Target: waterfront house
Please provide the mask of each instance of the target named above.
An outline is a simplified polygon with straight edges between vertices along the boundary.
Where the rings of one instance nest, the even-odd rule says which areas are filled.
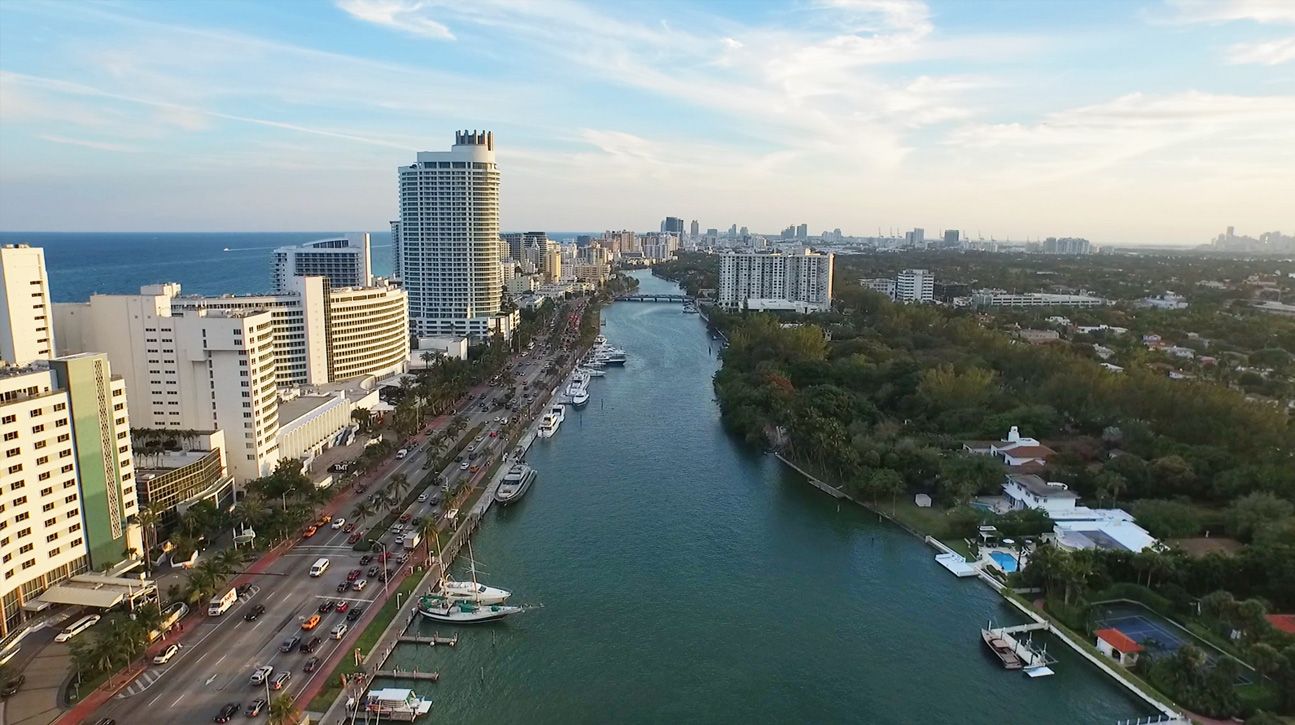
[[[1114,629],[1102,629],[1095,632],[1097,649],[1103,654],[1114,660],[1123,667],[1130,667],[1134,665],[1143,649],[1137,642],[1118,630]]]
[[[1022,466],[1028,464],[1046,464],[1047,458],[1056,452],[1041,444],[1038,440],[1021,436],[1018,427],[1012,426],[1005,440],[993,441],[968,441],[963,444],[963,451],[981,455],[993,455],[1002,459],[1007,466]]]
[[[1052,513],[1059,510],[1074,509],[1078,496],[1062,483],[1048,482],[1039,476],[1032,474],[1011,473],[1006,476],[1003,488],[1006,497],[1012,509],[1040,509]]]

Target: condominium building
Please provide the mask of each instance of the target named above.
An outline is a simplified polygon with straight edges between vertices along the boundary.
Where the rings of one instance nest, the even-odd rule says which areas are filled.
[[[456,132],[454,146],[447,152],[419,152],[413,165],[399,167],[399,255],[404,288],[408,295],[410,327],[416,336],[459,335],[481,338],[497,333],[509,338],[518,316],[500,314],[502,288],[498,267],[503,254],[499,226],[499,199],[500,175],[495,160],[495,146],[492,132]]]
[[[400,228],[400,223],[397,219],[389,222],[391,232],[392,246],[393,278],[399,280],[403,278],[402,269],[402,264],[399,241],[401,237]]]
[[[525,250],[537,248],[542,249],[546,248],[548,241],[546,233],[541,231],[533,231],[529,232],[513,232],[502,234],[501,238],[505,246],[504,251],[508,258],[519,261],[525,258]]]
[[[275,250],[272,258],[274,292],[284,292],[290,290],[293,277],[319,276],[327,278],[331,287],[367,287],[373,284],[370,235],[366,233],[352,233],[343,237],[323,239],[296,246],[282,247]]]
[[[54,336],[52,332],[52,317],[48,280],[45,267],[43,249],[26,245],[6,245],[0,248],[0,318],[8,321],[0,335],[0,360],[12,365],[23,365],[35,360],[52,358],[54,354]]]
[[[5,457],[0,466],[0,563],[0,635],[6,634],[22,622],[23,605],[38,597],[51,586],[70,577],[120,561],[127,546],[128,519],[138,511],[124,382],[113,374],[107,357],[99,353],[39,360],[24,368],[0,368],[0,429]]]
[[[1035,293],[1011,293],[1001,290],[979,290],[971,295],[973,306],[1038,307],[1059,306],[1078,307],[1083,308],[1104,306],[1109,302],[1105,299],[1087,295]]]
[[[771,309],[780,301],[785,301],[793,308],[802,308],[809,311],[828,311],[831,305],[834,255],[816,253],[806,250],[801,254],[732,252],[721,254],[717,304],[733,309],[756,307]]]
[[[561,249],[555,244],[551,244],[547,248],[543,250],[542,265],[542,270],[545,282],[550,284],[560,282],[562,275],[562,270]]]
[[[1090,240],[1080,238],[1059,238],[1049,237],[1043,241],[1041,248],[1044,254],[1067,255],[1085,255],[1093,253]]]
[[[934,298],[934,277],[929,270],[921,269],[907,269],[900,272],[896,281],[895,300],[905,302],[931,302]]]
[[[896,280],[887,278],[864,278],[859,280],[861,285],[865,288],[887,295],[891,300],[895,299],[897,286]]]

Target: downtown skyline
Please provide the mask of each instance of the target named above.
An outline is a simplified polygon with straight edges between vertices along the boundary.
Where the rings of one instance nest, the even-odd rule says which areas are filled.
[[[1295,189],[1295,4],[1281,2],[963,3],[875,0],[765,4],[438,3],[403,0],[342,0],[271,6],[233,3],[75,5],[15,2],[0,7],[0,226],[7,230],[128,231],[380,229],[395,216],[396,169],[415,152],[438,150],[453,130],[490,128],[498,138],[502,229],[653,229],[665,214],[700,220],[702,228],[741,224],[771,234],[791,219],[860,236],[891,228],[955,228],[989,237],[1079,236],[1100,243],[1201,244],[1230,224],[1251,234],[1293,228],[1286,201]]]

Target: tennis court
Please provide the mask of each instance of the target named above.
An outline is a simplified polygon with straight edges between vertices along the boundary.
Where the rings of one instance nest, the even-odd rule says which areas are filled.
[[[1210,664],[1225,654],[1214,646],[1193,636],[1136,602],[1117,601],[1099,603],[1095,611],[1097,628],[1109,628],[1116,629],[1144,647],[1148,654],[1158,657],[1168,656],[1189,642],[1202,651]],[[1252,680],[1250,671],[1243,666],[1238,674],[1237,685],[1249,684]]]

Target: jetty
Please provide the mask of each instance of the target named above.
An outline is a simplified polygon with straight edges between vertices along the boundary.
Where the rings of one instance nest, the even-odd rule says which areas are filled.
[[[1035,648],[1028,638],[1028,633],[1048,630],[1048,625],[1036,622],[1008,627],[994,627],[991,621],[988,627],[982,631],[982,637],[986,642],[1004,662],[1004,667],[1008,669],[1023,669],[1026,675],[1032,678],[1055,674],[1050,665],[1055,664],[1056,659],[1047,654],[1046,648]]]
[[[405,670],[396,669],[392,670],[376,670],[373,677],[379,677],[430,682],[434,683],[438,681],[440,676],[439,672],[422,672],[415,670]]]
[[[429,636],[422,636],[402,635],[397,638],[397,642],[403,643],[424,644],[431,646],[439,645],[453,647],[457,645],[458,639],[457,635],[451,638],[437,635]]]
[[[977,568],[973,565],[968,563],[962,555],[955,552],[948,552],[935,555],[935,561],[959,578],[973,577],[977,576],[978,572]]]

